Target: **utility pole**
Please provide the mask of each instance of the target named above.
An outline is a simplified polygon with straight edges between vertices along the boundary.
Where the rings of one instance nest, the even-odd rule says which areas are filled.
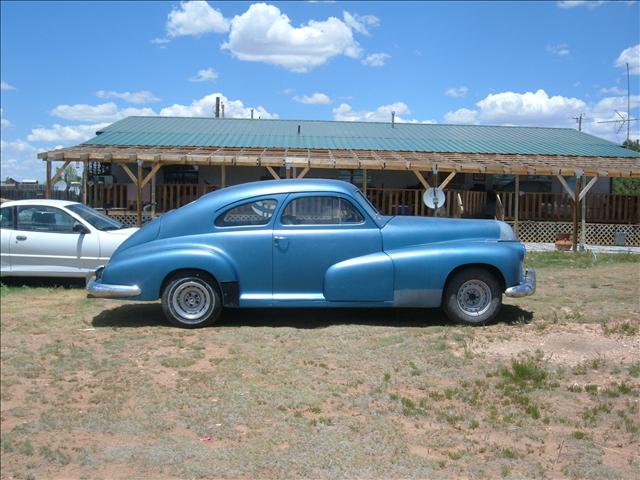
[[[627,143],[629,142],[630,138],[630,118],[631,120],[630,111],[630,90],[629,69],[629,65],[627,61],[626,63],[627,77]]]
[[[578,124],[578,131],[581,132],[582,127],[583,113],[582,113],[577,117],[573,117],[573,118]]]

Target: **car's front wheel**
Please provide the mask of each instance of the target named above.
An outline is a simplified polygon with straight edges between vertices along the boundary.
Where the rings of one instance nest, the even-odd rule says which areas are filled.
[[[502,289],[496,276],[487,270],[475,268],[469,268],[456,273],[448,282],[446,286],[443,301],[443,309],[449,318],[458,322],[471,325],[482,325],[493,321],[499,313],[502,303]]]
[[[180,273],[172,277],[168,282],[162,296],[162,305],[165,315],[172,324],[184,328],[196,328],[210,325],[218,319],[222,310],[222,305],[219,293],[212,278],[203,272],[194,271]]]

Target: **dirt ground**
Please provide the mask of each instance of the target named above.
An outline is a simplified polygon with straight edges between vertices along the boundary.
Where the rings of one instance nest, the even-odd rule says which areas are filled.
[[[177,330],[163,320],[160,305],[87,299],[81,286],[56,287],[45,281],[25,287],[15,281],[1,287],[1,478],[344,478],[546,478],[631,479],[640,477],[640,263],[601,258],[589,265],[558,264],[538,256],[538,291],[535,296],[517,300],[506,299],[499,324],[473,328],[450,324],[438,310],[258,310],[226,312],[219,326],[198,330]]]

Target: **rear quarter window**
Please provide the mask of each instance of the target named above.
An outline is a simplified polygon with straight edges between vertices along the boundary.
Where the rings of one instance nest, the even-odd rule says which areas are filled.
[[[274,213],[277,205],[277,201],[272,199],[265,199],[267,200],[252,201],[232,208],[219,215],[215,221],[215,225],[221,227],[248,226],[264,225],[268,224]]]

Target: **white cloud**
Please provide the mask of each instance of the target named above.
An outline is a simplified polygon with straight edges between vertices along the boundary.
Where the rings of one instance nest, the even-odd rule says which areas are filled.
[[[352,107],[347,103],[343,103],[333,109],[334,119],[341,121],[353,121],[390,122],[392,112],[396,113],[395,120],[400,123],[405,121],[400,115],[406,115],[411,113],[409,107],[403,102],[397,102],[381,106],[373,111],[354,111]]]
[[[4,117],[2,108],[0,108],[0,128],[7,128],[12,126],[12,124],[9,120]]]
[[[384,66],[386,60],[392,56],[385,53],[373,53],[368,55],[362,60],[362,64],[369,66],[375,67],[379,67]]]
[[[246,12],[232,19],[228,41],[223,44],[221,48],[229,50],[236,58],[246,61],[262,62],[280,66],[294,72],[306,72],[325,63],[335,56],[344,55],[357,59],[362,52],[358,44],[354,39],[351,28],[338,18],[330,17],[323,21],[310,20],[306,25],[292,27],[291,20],[276,7],[262,3],[257,3],[250,6]]]
[[[630,47],[624,50],[623,50],[616,61],[615,66],[626,69],[626,63],[630,64],[629,65],[629,70],[630,74],[635,75],[640,75],[640,44]]]
[[[205,1],[199,1],[195,0],[191,1],[182,2],[169,13],[166,26],[168,36],[172,38],[180,36],[201,36],[208,33],[224,33],[228,31],[229,27],[229,23],[219,11],[213,8]]]
[[[562,43],[564,44],[547,45],[546,50],[550,53],[559,56],[566,56],[570,55],[570,50],[568,46],[569,45]]]
[[[343,15],[344,23],[353,30],[357,32],[366,35],[370,35],[369,31],[367,27],[375,27],[379,26],[380,22],[378,18],[372,15],[365,15],[361,16],[357,14],[352,14],[344,10]]]
[[[85,141],[95,136],[95,132],[109,125],[109,123],[99,123],[88,125],[63,125],[55,124],[50,128],[41,127],[32,129],[27,139],[32,142],[72,142],[77,143]]]
[[[189,82],[197,82],[212,81],[218,78],[218,73],[209,67],[209,68],[199,70],[196,75],[189,78]]]
[[[585,7],[589,9],[593,9],[599,7],[606,2],[603,0],[563,0],[557,2],[557,7],[564,9],[568,9],[578,7]]]
[[[220,93],[213,93],[195,101],[194,99],[190,105],[174,104],[160,110],[160,116],[176,116],[183,117],[187,116],[202,117],[212,117],[215,109],[216,97],[220,97],[225,106],[225,117],[236,118],[250,118],[251,114],[251,108],[254,108],[254,114],[256,118],[278,118],[277,114],[271,113],[261,106],[255,107],[245,106],[241,100],[230,100]]]
[[[600,89],[600,92],[606,94],[621,95],[626,94],[626,90],[616,86],[611,86],[613,87],[604,87]]]
[[[515,125],[531,126],[576,128],[574,117],[584,113],[583,131],[621,143],[627,134],[615,134],[620,123],[597,123],[602,121],[621,120],[615,111],[626,111],[626,96],[606,97],[595,103],[588,103],[579,98],[559,96],[549,96],[543,89],[535,92],[516,93],[512,92],[503,92],[489,95],[476,103],[476,109],[463,108],[446,114],[443,119],[448,123],[472,124]],[[640,107],[640,96],[631,96],[631,109]],[[637,137],[638,127],[632,124],[633,131]]]
[[[157,37],[150,40],[150,43],[162,46],[167,45],[165,44],[170,43],[170,40],[167,38]]]
[[[156,114],[150,107],[138,108],[128,107],[121,110],[114,102],[103,103],[105,104],[93,105],[83,104],[65,105],[65,104],[56,106],[49,114],[68,120],[91,122],[112,122],[130,116],[151,116]]]
[[[159,102],[161,99],[155,96],[152,92],[144,90],[145,91],[131,92],[122,92],[99,90],[96,94],[97,97],[102,98],[118,98],[127,102],[135,104],[144,104],[148,103]]]
[[[518,125],[559,126],[566,125],[568,119],[584,111],[586,103],[580,99],[560,96],[549,96],[543,89],[533,92],[518,93],[514,92],[503,92],[489,95],[476,103],[477,110],[462,109],[445,115],[445,119],[454,124],[456,119],[471,123],[474,119],[481,123],[490,123],[504,125]]]
[[[16,87],[4,81],[0,81],[0,90],[6,91],[9,90],[15,90],[16,88]]]
[[[330,97],[323,93],[317,92],[310,95],[294,96],[293,99],[297,102],[305,104],[327,104],[331,103]]]
[[[445,123],[454,124],[474,124],[478,123],[477,118],[477,111],[464,108],[462,108],[455,111],[446,113],[444,117]]]
[[[456,98],[462,97],[466,96],[469,90],[467,86],[462,86],[458,87],[453,87],[449,88],[445,91],[445,95]]]

